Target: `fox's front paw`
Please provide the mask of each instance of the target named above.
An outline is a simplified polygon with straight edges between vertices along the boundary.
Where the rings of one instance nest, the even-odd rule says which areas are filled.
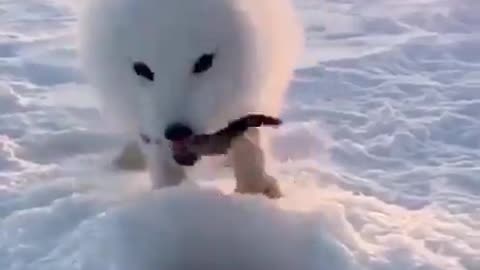
[[[245,183],[241,184],[241,183],[237,184],[235,192],[242,194],[262,194],[271,199],[277,199],[283,196],[279,186],[276,179],[270,176],[265,176],[264,179],[260,179],[248,183],[255,183],[246,185]]]
[[[145,170],[147,166],[145,158],[139,147],[137,143],[128,143],[124,148],[120,154],[113,161],[114,166],[122,170],[137,171],[141,171]]]

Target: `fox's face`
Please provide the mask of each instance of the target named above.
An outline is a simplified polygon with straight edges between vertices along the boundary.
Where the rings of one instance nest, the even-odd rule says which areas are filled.
[[[136,128],[157,138],[165,139],[165,134],[174,127],[188,129],[193,133],[205,133],[225,126],[229,121],[250,113],[264,112],[265,104],[278,104],[293,67],[293,60],[281,53],[288,54],[288,50],[280,50],[285,46],[279,42],[287,44],[298,37],[290,34],[297,29],[291,25],[293,21],[274,8],[269,11],[268,7],[284,1],[265,0],[265,4],[249,0],[98,0],[86,11],[83,45],[87,72],[103,93],[105,103],[114,103],[119,114],[135,123]],[[278,31],[283,31],[284,40],[280,39]],[[289,22],[282,30],[282,20]],[[293,56],[297,53],[291,45]]]

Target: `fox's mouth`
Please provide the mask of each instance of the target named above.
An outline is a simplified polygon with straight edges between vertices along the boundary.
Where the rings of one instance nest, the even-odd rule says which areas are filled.
[[[168,141],[171,152],[172,152],[173,158],[179,165],[184,166],[193,166],[199,160],[199,156],[194,152],[190,148],[191,140],[194,138],[195,134],[193,130],[189,125],[179,122],[170,124],[166,129],[164,136]]]
[[[199,156],[195,153],[190,150],[191,137],[185,139],[173,141],[170,142],[170,146],[173,156],[174,159],[179,165],[184,166],[194,166],[197,161],[199,160]]]

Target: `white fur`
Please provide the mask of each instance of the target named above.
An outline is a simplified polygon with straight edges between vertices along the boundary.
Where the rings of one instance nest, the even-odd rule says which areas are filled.
[[[289,0],[89,0],[82,13],[81,24],[81,56],[87,76],[98,91],[105,114],[120,131],[136,138],[141,131],[162,140],[166,125],[176,122],[188,123],[196,133],[210,132],[223,127],[231,120],[255,112],[274,116],[279,115],[285,93],[302,46],[302,28],[297,20],[294,10]],[[192,67],[198,57],[206,53],[217,53],[212,69],[198,76],[191,74]],[[146,62],[155,73],[155,82],[138,77],[133,71],[132,66],[135,61]],[[153,154],[158,158],[168,154],[164,149]],[[151,156],[147,159],[156,159]]]

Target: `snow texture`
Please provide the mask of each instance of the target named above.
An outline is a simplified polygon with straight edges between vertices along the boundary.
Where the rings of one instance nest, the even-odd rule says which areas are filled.
[[[191,269],[442,270],[478,270],[480,266],[480,60],[478,52],[480,45],[480,3],[476,0],[322,0],[295,0],[307,32],[307,50],[295,74],[283,112],[284,127],[274,132],[274,162],[271,166],[287,195],[281,200],[271,201],[259,196],[232,195],[232,176],[194,176],[192,183],[152,193],[146,174],[114,171],[109,163],[123,142],[104,127],[90,90],[78,67],[75,31],[79,2],[68,0],[5,0],[0,4],[0,270]]]

